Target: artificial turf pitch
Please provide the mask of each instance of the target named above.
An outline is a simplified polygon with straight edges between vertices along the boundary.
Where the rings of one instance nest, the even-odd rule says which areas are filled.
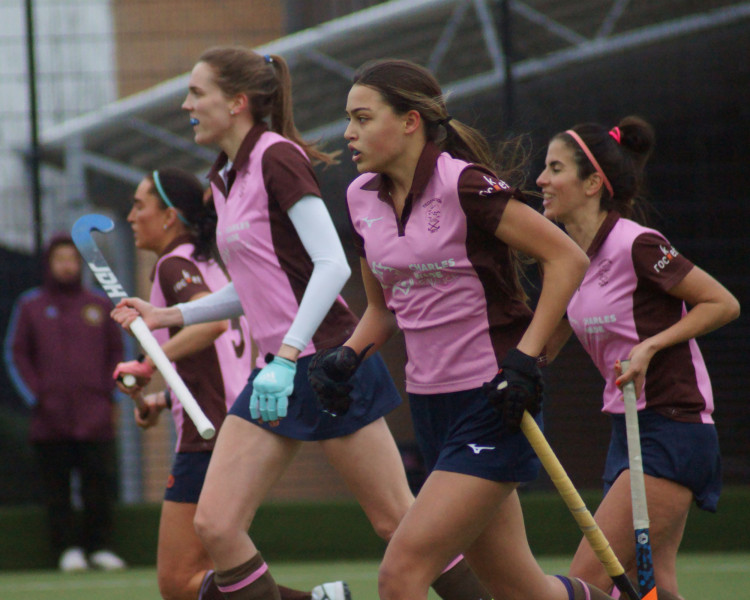
[[[0,571],[0,600],[160,600],[153,568],[134,568],[126,571],[114,573],[90,572],[75,574],[64,574],[54,571],[32,571],[14,572]],[[708,554],[686,553],[678,557],[678,576],[681,594],[688,600],[750,600],[750,553],[714,553]],[[315,584],[342,578],[349,583],[353,600],[378,600],[376,585],[378,563],[370,561],[322,562],[270,563],[277,582],[300,589],[311,589]],[[546,573],[566,573],[570,557],[543,557],[539,561]],[[438,599],[432,591],[429,599]]]

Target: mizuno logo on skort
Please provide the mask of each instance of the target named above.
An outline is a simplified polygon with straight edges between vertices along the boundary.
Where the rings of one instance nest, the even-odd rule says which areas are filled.
[[[493,446],[480,446],[476,444],[472,443],[466,445],[469,447],[473,450],[474,454],[480,454],[482,451],[487,450],[493,450],[497,447]]]

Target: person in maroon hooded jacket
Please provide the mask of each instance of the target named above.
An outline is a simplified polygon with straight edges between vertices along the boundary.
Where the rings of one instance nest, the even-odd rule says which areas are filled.
[[[17,299],[10,319],[5,342],[5,360],[11,380],[21,396],[31,409],[30,439],[37,456],[48,514],[52,548],[59,558],[59,568],[64,571],[84,570],[90,566],[107,570],[124,568],[125,564],[110,548],[117,481],[115,455],[112,370],[122,360],[123,344],[121,330],[108,316],[111,307],[106,296],[86,289],[82,284],[82,261],[69,235],[57,235],[50,240],[43,259],[44,277],[42,286],[27,290]],[[83,527],[78,529],[71,501],[71,473],[78,471],[83,505]]]

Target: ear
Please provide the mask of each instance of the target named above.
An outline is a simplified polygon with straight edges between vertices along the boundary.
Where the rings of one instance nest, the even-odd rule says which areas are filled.
[[[242,93],[235,96],[229,103],[230,113],[234,114],[238,114],[248,109],[249,105],[249,100],[247,94]]]
[[[587,178],[584,182],[584,191],[587,196],[594,196],[600,193],[602,189],[603,185],[603,180],[601,176],[598,172],[595,172],[590,175]]]
[[[406,114],[403,119],[405,127],[405,133],[409,134],[413,133],[418,130],[422,123],[421,115],[418,111],[414,110],[409,110]]]
[[[169,228],[176,224],[179,218],[176,209],[172,207],[167,207],[165,211],[165,219],[164,224],[165,228]]]

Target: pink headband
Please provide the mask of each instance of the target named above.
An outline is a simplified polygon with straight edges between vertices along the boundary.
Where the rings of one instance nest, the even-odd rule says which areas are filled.
[[[595,158],[585,143],[575,131],[569,129],[564,132],[568,134],[576,141],[581,149],[588,158],[594,167],[596,171],[602,178],[604,184],[611,196],[614,196],[613,187]]]

